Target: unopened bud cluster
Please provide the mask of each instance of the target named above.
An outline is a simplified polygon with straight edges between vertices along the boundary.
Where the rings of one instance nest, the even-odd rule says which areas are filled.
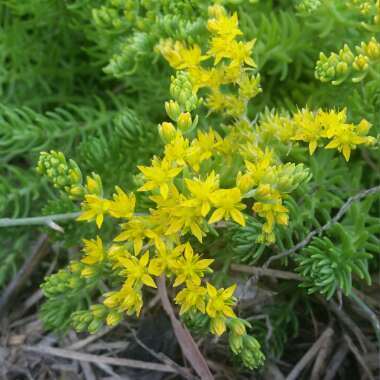
[[[45,176],[52,182],[54,187],[59,189],[67,193],[71,199],[79,199],[83,197],[85,190],[82,184],[82,174],[80,169],[76,163],[72,160],[67,161],[63,153],[51,150],[50,152],[41,152],[37,168],[38,173]]]
[[[244,366],[251,369],[259,367],[263,364],[264,360],[264,356],[261,351],[261,347],[259,342],[252,336],[247,333],[246,328],[251,326],[248,322],[239,318],[234,318],[236,319],[231,319],[228,326],[230,331],[229,336],[229,345],[233,353],[238,356],[241,361],[243,362]]]
[[[86,194],[101,195],[103,191],[102,186],[102,182],[100,176],[94,173],[86,178],[86,184],[83,183],[83,178],[81,170],[75,161],[71,159],[67,161],[63,153],[59,151],[53,151],[47,152],[41,152],[37,166],[37,172],[41,175],[45,176],[52,183],[54,187],[60,190],[68,195],[70,199],[77,200],[81,200]]]
[[[378,70],[378,66],[380,62],[380,44],[373,36],[367,43],[363,42],[355,48],[357,55],[352,51],[349,46],[345,44],[343,48],[337,53],[333,52],[328,56],[321,52],[315,68],[315,77],[323,82],[330,82],[335,85],[338,85],[350,77],[354,83],[359,82],[364,79],[371,70]]]
[[[194,119],[191,114],[197,107],[199,105],[200,101],[194,91],[188,74],[184,72],[180,71],[176,73],[176,76],[171,76],[170,94],[173,98],[165,103],[165,109],[168,116],[176,125],[176,126],[171,122],[164,122],[159,125],[159,133],[161,138],[164,143],[170,143],[177,135],[177,133],[184,133],[188,132],[196,127],[198,120],[197,114]]]

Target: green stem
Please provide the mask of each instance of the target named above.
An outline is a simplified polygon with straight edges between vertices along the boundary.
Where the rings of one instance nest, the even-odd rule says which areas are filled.
[[[80,214],[80,212],[70,212],[72,213],[59,214],[43,216],[36,217],[16,218],[0,218],[0,227],[28,226],[33,225],[45,225],[49,226],[53,222],[59,222],[71,220],[77,218]]]

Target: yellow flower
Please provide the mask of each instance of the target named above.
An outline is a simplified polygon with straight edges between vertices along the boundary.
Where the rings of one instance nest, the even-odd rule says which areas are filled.
[[[247,160],[245,161],[245,165],[248,173],[253,182],[253,186],[257,185],[261,182],[267,177],[268,173],[272,171],[272,167],[271,166],[273,158],[272,159],[273,155],[271,151],[267,150],[257,161],[255,164]]]
[[[203,161],[208,159],[215,153],[218,142],[221,138],[216,132],[211,129],[207,132],[203,132],[198,130],[197,134],[197,138],[193,139],[187,153],[186,161],[197,173],[200,169],[200,165]]]
[[[97,273],[97,269],[95,267],[91,266],[86,266],[81,270],[80,275],[81,277],[88,278],[94,277]]]
[[[194,93],[198,93],[196,92],[201,88],[209,86],[211,87],[213,83],[213,70],[209,70],[200,66],[198,67],[193,67],[189,69],[189,73]]]
[[[250,99],[254,97],[259,94],[262,90],[260,86],[260,75],[252,76],[254,75],[251,76],[244,74],[239,82],[238,81],[239,87],[239,96],[246,99]]]
[[[165,146],[165,160],[168,162],[174,162],[178,165],[183,166],[186,164],[185,159],[189,145],[189,141],[183,137],[181,133],[177,131],[175,138],[171,140],[171,142]],[[161,193],[164,198],[166,197]]]
[[[169,249],[162,241],[160,238],[155,241],[156,252],[156,256],[150,261],[148,272],[156,276],[160,276],[164,272],[167,270],[172,271],[175,266],[178,256],[180,256],[183,251],[183,246],[179,246],[173,249]]]
[[[110,215],[116,218],[129,218],[133,215],[135,207],[136,201],[135,195],[133,193],[128,196],[120,187],[116,186],[116,194],[112,195],[114,200],[110,202],[109,211]]]
[[[141,290],[136,290],[135,288],[131,288],[126,285],[125,286],[126,290],[124,296],[120,305],[120,309],[123,310],[127,310],[127,314],[130,315],[136,314],[137,318],[138,317],[142,308],[143,304],[142,295]]]
[[[187,48],[182,42],[176,41],[175,43],[170,39],[160,40],[160,43],[155,47],[165,58],[173,68],[177,70],[181,70],[190,68],[198,66],[205,58],[202,54],[201,50],[199,46],[195,44],[191,47]]]
[[[139,259],[134,256],[127,258],[119,258],[119,262],[126,268],[121,271],[121,275],[128,277],[127,278],[126,285],[132,287],[136,284],[144,284],[150,287],[156,288],[156,285],[153,279],[150,275],[148,271],[149,257],[149,252],[147,252]]]
[[[193,235],[202,243],[203,233],[202,229],[200,226],[202,219],[199,207],[193,207],[186,204],[186,200],[181,203],[177,204],[174,208],[170,209],[168,216],[168,220],[169,226],[165,234],[166,235],[171,235],[176,233],[181,230],[182,234],[186,233],[190,230]]]
[[[138,191],[150,191],[155,189],[159,189],[160,193],[165,200],[168,196],[169,192],[169,184],[171,184],[174,177],[175,177],[182,171],[182,167],[172,167],[172,163],[165,159],[160,161],[160,160],[156,158],[152,160],[152,167],[138,166],[139,170],[143,173],[145,178],[147,181],[143,186],[138,189]]]
[[[373,144],[375,140],[373,137],[363,136],[358,135],[354,130],[354,125],[348,124],[340,128],[340,131],[337,131],[334,136],[330,143],[325,146],[326,149],[333,149],[335,148],[342,152],[347,162],[349,160],[352,149],[356,149],[356,146],[362,144],[368,145]]]
[[[125,245],[122,245],[112,244],[109,248],[107,252],[107,257],[112,261],[114,266],[115,266],[120,262],[118,261],[120,257],[126,257],[128,258],[132,256],[132,255],[128,250]]]
[[[201,259],[199,255],[195,254],[190,244],[186,243],[184,250],[184,256],[183,256],[177,260],[174,266],[174,270],[176,274],[176,279],[172,287],[176,287],[187,281],[191,281],[196,285],[200,285],[201,279],[204,275],[206,271],[210,271],[209,265],[215,260],[211,259]]]
[[[84,210],[81,214],[77,219],[79,221],[91,221],[95,219],[98,228],[101,228],[104,218],[104,214],[108,212],[110,205],[110,201],[91,194],[87,194],[89,195],[85,195],[85,200],[80,207]]]
[[[210,95],[207,96],[207,100],[206,104],[210,111],[215,112],[221,112],[225,109],[227,104],[226,101],[226,94],[224,94],[218,89],[213,89]]]
[[[223,218],[227,220],[231,217],[235,222],[241,225],[245,226],[245,220],[244,215],[239,211],[247,207],[241,202],[241,193],[239,188],[233,188],[231,189],[221,189],[214,192],[210,197],[213,205],[216,209],[209,220],[209,224],[215,223],[219,221]]]
[[[236,284],[226,289],[217,289],[209,283],[207,283],[207,288],[208,300],[206,308],[206,312],[211,319],[211,332],[219,336],[225,332],[226,328],[226,317],[233,318],[237,318],[231,306],[235,305],[235,301],[233,298],[233,294],[236,288]]]
[[[94,239],[87,240],[85,238],[83,241],[84,245],[84,249],[85,257],[80,261],[85,264],[91,265],[95,264],[104,260],[105,256],[105,252],[103,246],[102,239],[98,236],[97,235],[96,240]]]
[[[145,238],[154,239],[156,235],[151,228],[150,217],[146,216],[135,216],[127,222],[121,225],[122,231],[114,240],[117,242],[124,241],[128,240],[133,241],[134,246],[134,250],[135,256],[139,254],[142,248],[143,244]]]
[[[288,224],[288,210],[282,203],[283,201],[280,192],[271,187],[269,184],[265,184],[258,187],[255,197],[258,201],[254,203],[252,210],[262,217],[266,219],[266,220],[262,228],[262,234],[260,237],[260,241],[265,241],[270,243],[274,242],[275,237],[273,231],[275,222],[276,223],[284,225]]]
[[[225,38],[221,37],[215,37],[211,39],[210,48],[207,53],[209,57],[214,57],[214,65],[216,65],[224,58],[231,58],[232,53],[231,52],[231,47],[232,41],[226,41]]]
[[[208,21],[207,27],[210,32],[216,35],[222,36],[227,39],[233,40],[236,36],[243,34],[238,26],[238,17],[236,12],[231,16],[219,13],[216,18],[213,18]]]
[[[211,206],[211,202],[210,197],[213,192],[218,189],[219,185],[219,179],[213,170],[207,177],[203,182],[199,179],[185,179],[186,185],[188,189],[193,197],[189,202],[192,202],[195,206],[199,206],[201,210],[201,214],[204,218],[210,210]]]
[[[128,315],[136,314],[136,316],[139,316],[143,303],[141,289],[136,289],[125,283],[119,291],[115,291],[105,294],[104,305],[111,309],[116,309],[120,311],[125,311],[126,309]]]
[[[362,136],[367,133],[371,126],[369,122],[364,119],[356,126],[353,124],[347,123],[347,110],[345,109],[339,112],[333,110],[326,112],[319,110],[316,119],[325,128],[324,137],[331,139],[330,143],[325,146],[326,149],[337,149],[342,152],[347,162],[349,160],[352,149],[355,149],[357,145],[369,145],[374,143],[375,139],[372,137]]]
[[[314,153],[318,145],[318,140],[322,137],[324,133],[324,129],[320,123],[316,121],[314,115],[308,109],[304,109],[294,114],[293,119],[297,128],[295,134],[291,139],[297,141],[301,140],[309,143],[309,151],[311,155]]]
[[[205,302],[205,298],[207,291],[204,287],[197,285],[190,281],[186,283],[186,288],[182,289],[176,296],[175,301],[177,305],[181,305],[180,310],[180,315],[184,314],[192,308],[195,308],[204,314],[206,306]]]
[[[231,64],[232,66],[236,65],[239,66],[243,64],[244,63],[254,68],[256,67],[256,63],[254,61],[251,56],[252,54],[252,50],[255,44],[256,40],[252,40],[248,42],[244,42],[240,41],[238,42],[234,41],[234,42],[231,46],[231,50],[230,54]]]

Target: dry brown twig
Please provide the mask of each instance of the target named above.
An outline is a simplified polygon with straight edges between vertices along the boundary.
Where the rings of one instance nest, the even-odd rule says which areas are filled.
[[[291,371],[286,378],[286,380],[295,380],[299,378],[299,376],[303,370],[308,364],[317,354],[325,344],[326,340],[330,339],[333,334],[333,329],[329,326],[322,334],[318,339],[310,348]]]
[[[203,380],[215,380],[208,366],[206,361],[188,330],[180,322],[176,317],[173,309],[168,298],[166,286],[166,280],[164,276],[161,276],[158,281],[158,289],[163,307],[170,319],[173,327],[174,332],[182,351],[184,355],[200,378]]]
[[[70,345],[66,347],[66,349],[71,350],[79,350],[90,344],[100,338],[104,336],[114,329],[116,327],[104,327],[106,328],[102,329],[96,333],[89,336],[81,340],[79,340],[70,344]]]
[[[335,376],[337,372],[349,351],[346,341],[340,344],[340,345],[333,356],[332,357],[327,367],[323,380],[331,380],[336,377]]]
[[[324,366],[326,364],[326,360],[334,344],[333,338],[334,334],[334,330],[330,335],[329,334],[323,342],[315,360],[310,380],[320,380],[325,369]]]
[[[24,263],[13,279],[3,292],[0,298],[0,317],[4,315],[5,312],[9,306],[9,302],[11,298],[15,296],[25,283],[39,263],[48,252],[48,237],[45,233],[38,238],[38,239],[34,245],[32,251],[31,255],[29,255]]]
[[[231,264],[230,268],[232,271],[241,272],[253,275],[261,276],[265,276],[282,279],[301,281],[303,280],[303,277],[295,273],[285,271],[270,269],[263,268],[251,266],[238,264]]]
[[[72,350],[56,348],[48,346],[32,346],[24,345],[22,347],[23,351],[45,355],[49,355],[62,358],[93,363],[107,364],[117,366],[127,367],[148,370],[175,373],[176,371],[172,367],[165,364],[154,363],[131,359],[102,356],[84,353]]]
[[[183,367],[179,365],[163,353],[154,351],[143,343],[137,336],[138,335],[134,332],[136,331],[131,330],[134,338],[138,345],[139,345],[151,355],[157,359],[168,365],[173,367],[181,376],[188,380],[198,380],[198,378],[192,375],[188,369]]]
[[[320,297],[317,298],[334,313],[343,324],[345,324],[352,333],[355,336],[361,347],[361,348],[365,353],[372,349],[373,347],[372,343],[367,339],[361,330],[349,316],[345,313],[343,309],[339,308],[339,307],[335,302],[331,300],[327,303]]]
[[[344,334],[344,338],[348,345],[348,347],[350,350],[354,355],[358,362],[362,367],[366,374],[370,380],[375,380],[375,379],[372,374],[370,369],[368,367],[364,359],[357,348],[352,341],[350,337],[346,334]]]

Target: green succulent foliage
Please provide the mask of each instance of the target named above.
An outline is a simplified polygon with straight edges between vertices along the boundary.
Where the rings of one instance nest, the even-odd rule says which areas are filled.
[[[141,68],[155,57],[154,46],[158,43],[160,38],[165,38],[169,37],[193,42],[193,37],[199,35],[199,30],[204,29],[203,21],[207,16],[207,6],[212,2],[186,1],[181,0],[169,1],[165,0],[151,1],[116,1],[108,0],[98,8],[94,8],[92,12],[93,20],[93,25],[96,30],[97,42],[100,49],[108,50],[110,61],[105,68],[105,72],[119,78],[123,78],[141,72]]]
[[[347,216],[342,222],[335,225],[331,228],[330,236],[320,237],[315,238],[309,246],[304,249],[296,259],[297,266],[296,271],[300,273],[305,279],[301,286],[307,288],[309,294],[315,292],[319,292],[328,299],[332,297],[336,291],[341,290],[345,295],[350,295],[355,278],[364,281],[369,285],[371,284],[371,277],[369,271],[369,263],[373,256],[380,253],[378,233],[379,227],[371,230],[371,226],[377,226],[380,218],[371,216],[370,211],[374,200],[370,200],[360,205],[358,204],[352,206],[350,211]]]
[[[232,251],[234,260],[246,264],[253,264],[260,259],[266,248],[265,244],[259,243],[258,238],[261,232],[262,224],[252,217],[246,217],[246,227],[234,225],[228,230],[229,235],[227,239],[229,243],[229,249]]]
[[[0,105],[0,136],[2,143],[2,153],[0,161],[3,164],[22,156],[32,161],[40,151],[57,147],[62,151],[66,152],[74,146],[79,140],[84,141],[97,130],[103,128],[113,117],[113,112],[105,110],[105,104],[100,101],[96,105],[96,101],[92,106],[82,106],[66,105],[65,108],[57,108],[43,113],[37,112],[27,107],[16,107],[3,104]]]
[[[265,306],[262,311],[262,315],[265,315],[265,318],[256,319],[252,323],[252,332],[254,336],[256,336],[263,347],[265,353],[269,356],[280,357],[284,350],[289,339],[296,337],[298,334],[300,321],[295,309],[296,298],[292,298],[290,302],[284,303],[280,302],[272,305]],[[292,295],[296,294],[294,288],[286,289],[289,291],[293,291]]]
[[[60,332],[65,332],[71,326],[72,320],[71,318],[74,313],[89,307],[89,297],[94,294],[98,286],[98,282],[96,277],[88,279],[80,275],[82,267],[81,263],[75,263],[75,269],[64,268],[60,270],[56,273],[47,277],[41,287],[46,300],[40,309],[40,317],[46,328]]]
[[[82,306],[85,299],[85,294],[86,280],[79,275],[79,273],[72,273],[66,269],[62,269],[55,274],[48,277],[45,282],[41,285],[42,290],[47,300],[42,306],[40,310],[41,318],[46,328],[58,331],[63,331],[68,328],[71,314],[77,309]]]
[[[345,295],[350,295],[352,288],[352,274],[358,275],[361,279],[365,279],[370,286],[371,280],[368,270],[368,260],[372,256],[370,254],[363,252],[358,253],[351,248],[351,250],[347,250],[340,246],[336,246],[328,237],[314,239],[313,243],[302,252],[300,258],[297,258],[298,266],[296,270],[306,279],[302,286],[308,289],[309,294],[316,292],[322,293],[328,300],[334,295],[337,290],[342,290]]]
[[[86,44],[85,34],[80,28],[72,29],[73,19],[75,15],[67,9],[65,2],[57,0],[48,1],[42,0],[27,0],[23,1],[11,0],[4,0],[0,6],[0,93],[4,102],[19,105],[27,105],[39,110],[43,108],[60,105],[70,102],[79,101],[91,87],[93,93],[98,81],[89,77],[89,61],[80,47]],[[86,82],[86,86],[82,85]]]
[[[134,188],[134,176],[136,174],[136,165],[147,163],[152,155],[160,151],[161,144],[157,130],[157,126],[147,119],[140,117],[132,110],[124,109],[114,115],[111,122],[106,129],[100,131],[89,139],[81,143],[78,149],[79,156],[77,160],[81,163],[81,167],[88,172],[94,171],[101,173],[101,177],[104,178],[104,186],[106,194],[112,192],[115,183],[121,183],[129,189]]]
[[[17,273],[19,266],[22,261],[25,251],[27,250],[31,243],[27,228],[19,228],[12,231],[0,231],[0,238],[2,242],[2,248],[0,251],[0,289],[6,286],[8,281]]]

